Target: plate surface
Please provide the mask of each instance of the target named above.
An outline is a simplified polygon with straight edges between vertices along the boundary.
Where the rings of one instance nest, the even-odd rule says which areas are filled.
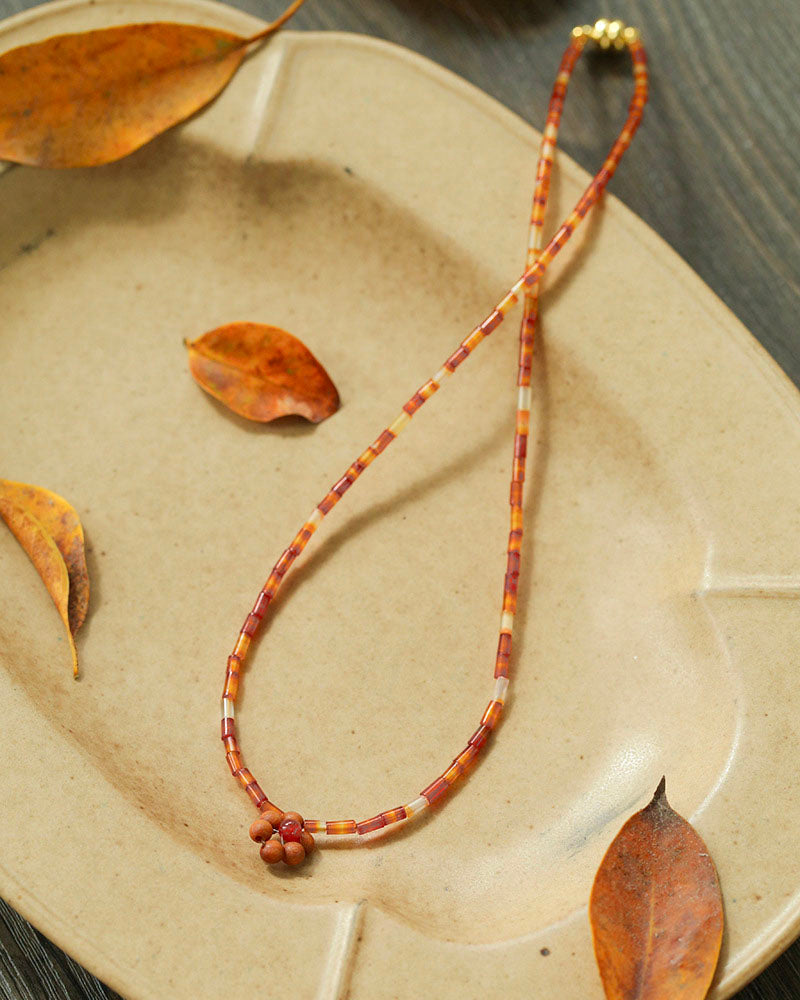
[[[78,642],[84,680],[73,685],[61,623],[40,581],[9,533],[0,532],[0,685],[14,733],[1,779],[2,895],[54,940],[119,991],[133,998],[244,996],[259,989],[305,998],[518,997],[602,998],[585,912],[593,874],[614,833],[666,773],[671,804],[697,826],[716,860],[725,894],[727,931],[714,997],[729,996],[798,934],[800,909],[794,846],[800,811],[794,789],[800,713],[793,649],[800,589],[800,404],[796,390],[746,331],[676,255],[613,197],[587,222],[547,276],[536,375],[524,569],[511,701],[490,753],[443,809],[377,843],[325,849],[297,873],[266,869],[246,837],[251,807],[229,776],[218,739],[218,699],[227,651],[272,563],[327,488],[500,297],[522,268],[538,134],[473,87],[406,51],[358,36],[284,33],[249,60],[213,107],[115,166],[61,173],[13,167],[0,177],[1,465],[4,476],[53,488],[77,507],[87,533],[93,605]],[[466,742],[489,697],[503,573],[515,391],[515,318],[508,320],[337,509],[288,583],[251,661],[237,713],[244,754],[271,798],[309,817],[364,817],[414,797]],[[237,318],[273,323],[298,334],[327,367],[342,394],[342,410],[316,428],[293,420],[257,428],[225,412],[190,381],[182,340]],[[236,10],[204,2],[46,4],[0,26],[2,49],[65,31],[139,20],[183,20],[247,32],[258,23]],[[554,228],[588,177],[560,155],[549,224]]]

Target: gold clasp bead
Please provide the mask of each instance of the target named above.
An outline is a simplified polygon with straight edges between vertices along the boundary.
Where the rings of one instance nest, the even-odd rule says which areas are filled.
[[[639,40],[639,32],[635,27],[629,26],[619,19],[611,19],[601,18],[596,21],[594,25],[575,26],[572,33],[574,38],[584,38],[597,44],[603,49],[608,49],[612,48],[621,50]]]

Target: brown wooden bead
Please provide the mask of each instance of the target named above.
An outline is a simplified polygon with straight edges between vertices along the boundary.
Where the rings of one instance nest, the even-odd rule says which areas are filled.
[[[296,812],[291,811],[283,813],[283,818],[289,820],[293,820],[297,822],[302,826],[303,822],[303,818],[300,814]]]
[[[301,843],[307,855],[314,849],[315,843],[314,838],[312,834],[304,830],[301,835]]]
[[[263,860],[269,864],[274,864],[284,860],[284,845],[277,839],[271,839],[262,844],[260,851],[260,855]]]
[[[297,842],[290,842],[283,845],[286,864],[290,866],[296,866],[302,863],[305,857],[305,850],[302,844]]]
[[[269,808],[262,812],[260,818],[271,823],[274,828],[277,828],[284,817],[284,814],[279,810],[273,808]]]
[[[268,840],[272,837],[274,830],[273,826],[271,822],[261,817],[253,822],[250,827],[249,832],[250,838],[256,842],[263,842]]]

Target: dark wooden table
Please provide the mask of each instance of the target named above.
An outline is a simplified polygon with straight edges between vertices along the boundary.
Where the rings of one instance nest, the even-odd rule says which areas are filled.
[[[796,98],[800,72],[800,4],[795,0],[713,0],[580,0],[310,0],[291,23],[293,28],[349,30],[392,40],[425,55],[475,83],[535,125],[541,125],[557,61],[572,26],[614,15],[640,27],[651,57],[652,95],[642,131],[611,189],[683,256],[800,386],[800,205],[797,194],[800,177],[800,104]],[[0,1000],[52,998],[83,1000],[116,996],[0,901]],[[561,141],[565,150],[593,173],[622,117],[630,90],[627,66],[616,71],[604,65],[582,67],[570,92]],[[800,1000],[800,944],[800,940],[738,995],[737,1000]],[[267,19],[277,15],[283,0],[239,0],[234,4]],[[0,0],[0,17],[34,5],[28,0]]]

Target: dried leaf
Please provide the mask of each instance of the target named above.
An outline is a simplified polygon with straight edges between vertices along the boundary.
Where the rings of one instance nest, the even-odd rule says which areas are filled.
[[[57,36],[12,50],[0,56],[0,159],[52,168],[100,165],[119,159],[204,106],[224,88],[244,58],[248,46],[277,30],[304,0],[296,0],[282,16],[250,39],[213,28],[165,22],[134,24]]]
[[[45,584],[67,628],[72,653],[74,675],[77,676],[77,656],[73,636],[84,622],[88,608],[89,582],[85,559],[83,530],[76,512],[64,499],[49,490],[21,483],[0,479],[0,514],[31,559]]]
[[[255,421],[267,422],[284,415],[296,414],[316,423],[331,415],[339,406],[338,392],[323,367],[299,339],[279,328],[254,323],[240,322],[220,327],[187,344],[190,372],[200,386],[239,415]]]
[[[607,998],[614,1000],[700,1000],[707,994],[718,959],[722,939],[723,915],[720,888],[714,865],[703,842],[691,825],[671,809],[665,797],[665,781],[663,777],[650,804],[627,821],[609,848],[596,875],[590,902],[590,915],[596,957]]]

